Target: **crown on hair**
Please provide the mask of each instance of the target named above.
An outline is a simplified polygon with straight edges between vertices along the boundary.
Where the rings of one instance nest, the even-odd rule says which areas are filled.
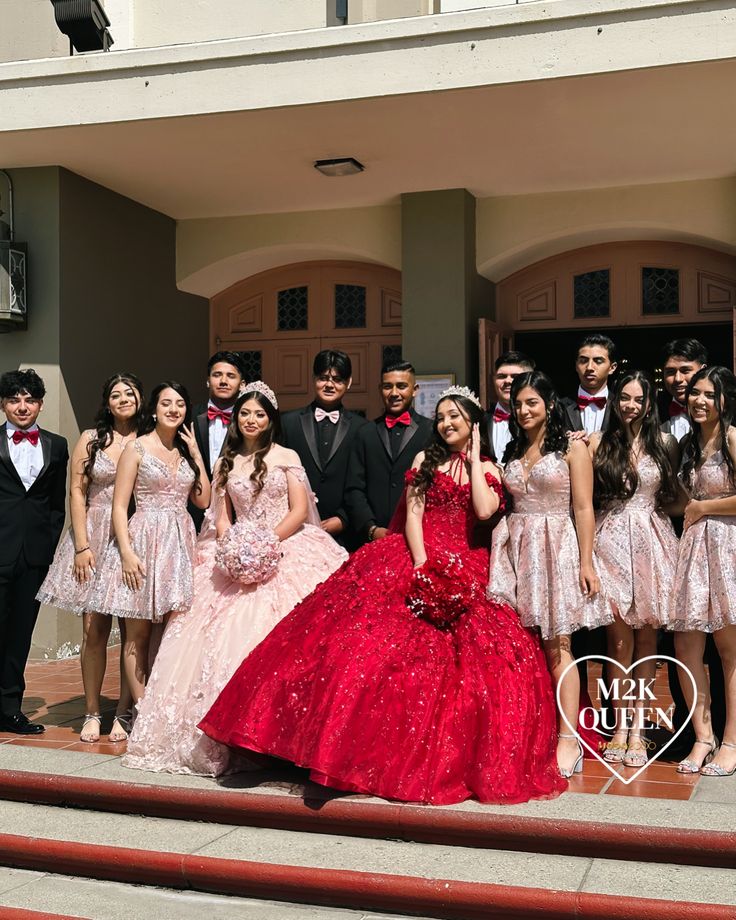
[[[458,396],[463,397],[474,403],[479,409],[482,409],[481,403],[475,393],[470,388],[463,386],[452,385],[440,393],[438,399],[437,403],[448,397]]]
[[[275,409],[278,409],[278,403],[274,392],[265,382],[258,380],[244,385],[244,393],[256,391],[266,397]]]

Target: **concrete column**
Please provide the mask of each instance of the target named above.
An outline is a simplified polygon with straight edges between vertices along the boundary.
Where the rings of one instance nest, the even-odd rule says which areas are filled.
[[[403,353],[417,368],[418,373],[431,374],[454,372],[458,383],[477,389],[478,367],[477,321],[479,316],[493,316],[493,285],[476,272],[476,239],[475,198],[463,188],[438,191],[403,194],[402,199],[402,221]]]

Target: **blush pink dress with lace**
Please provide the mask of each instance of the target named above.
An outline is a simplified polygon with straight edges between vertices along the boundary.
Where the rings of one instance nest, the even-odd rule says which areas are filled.
[[[195,557],[196,531],[187,510],[187,501],[194,482],[194,472],[182,458],[175,473],[161,460],[146,450],[138,438],[132,445],[141,457],[134,492],[136,510],[128,524],[130,539],[134,551],[147,568],[141,590],[131,590],[123,583],[120,554],[115,539],[110,542],[99,565],[98,576],[89,601],[92,610],[125,618],[147,619],[159,623],[169,611],[184,611],[190,609],[193,593],[192,570]]]
[[[679,631],[698,631],[710,633],[728,626],[736,625],[736,516],[713,515],[703,517],[685,531],[681,539],[676,570],[669,628]],[[694,472],[691,493],[692,498],[699,500],[733,497],[735,491],[729,480],[728,471],[722,452],[718,450]]]
[[[275,574],[262,584],[245,585],[235,581],[214,566],[214,540],[200,541],[199,561],[195,571],[195,598],[191,611],[170,617],[143,697],[138,706],[138,714],[123,762],[123,766],[161,772],[219,775],[239,764],[228,749],[205,736],[196,726],[246,655],[318,584],[323,581],[347,559],[347,552],[317,525],[306,524],[280,544],[283,555]],[[274,529],[289,511],[287,475],[294,477],[307,489],[306,473],[301,466],[276,466],[268,471],[260,494],[249,477],[231,471],[226,488],[239,522],[250,521]]]
[[[478,588],[469,608],[444,629],[413,615],[406,600],[415,570],[403,533],[394,533],[362,547],[327,581],[296,607],[242,663],[199,726],[211,737],[234,748],[271,754],[311,769],[311,779],[332,787],[406,801],[446,804],[474,797],[485,802],[516,802],[558,794],[566,787],[555,762],[556,720],[554,699],[545,660],[537,639],[523,628],[514,610],[484,598],[489,550],[473,542],[475,523],[469,487],[438,471],[426,495],[423,530],[428,557],[451,552]]]
[[[97,610],[90,603],[90,598],[101,576],[100,565],[111,537],[111,523],[112,501],[117,466],[102,450],[97,450],[87,491],[87,534],[89,546],[97,563],[97,575],[85,583],[78,582],[73,573],[75,555],[73,531],[70,527],[57,548],[53,562],[36,598],[40,602],[79,614]],[[96,435],[95,430],[85,432],[90,439]]]
[[[571,511],[571,487],[568,464],[559,452],[544,455],[531,469],[525,482],[521,462],[513,459],[504,470],[504,483],[513,500],[512,512],[500,521],[493,532],[488,585],[488,596],[515,607],[524,626],[539,628],[544,639],[570,634],[582,628],[590,629],[613,622],[611,603],[601,594],[589,599],[582,592],[579,581],[580,566],[578,541]]]
[[[651,457],[644,454],[637,463],[638,486],[632,498],[615,504],[596,515],[596,533],[594,546],[603,592],[613,603],[616,615],[634,629],[644,626],[661,627],[667,625],[672,600],[678,549],[678,540],[669,516],[657,510],[657,492],[661,483],[657,465]]]

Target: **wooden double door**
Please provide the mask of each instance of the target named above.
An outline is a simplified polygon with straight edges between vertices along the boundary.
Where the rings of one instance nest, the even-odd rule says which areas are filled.
[[[246,366],[248,380],[263,379],[276,391],[282,411],[300,407],[312,399],[312,366],[314,358],[321,349],[332,348],[344,351],[352,358],[353,384],[346,401],[347,407],[373,417],[383,411],[380,396],[380,371],[385,362],[401,358],[401,274],[396,270],[368,263],[340,261],[298,263],[264,272],[237,283],[214,297],[210,304],[211,350],[229,349],[241,353]]]

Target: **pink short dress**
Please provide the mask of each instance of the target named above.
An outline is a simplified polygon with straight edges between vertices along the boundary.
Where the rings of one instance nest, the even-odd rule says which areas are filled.
[[[504,485],[514,501],[511,513],[500,521],[493,532],[489,575],[488,596],[515,608],[524,626],[539,628],[543,640],[570,634],[582,628],[590,629],[613,622],[612,604],[601,593],[590,599],[583,594],[579,582],[579,548],[571,510],[571,486],[568,466],[562,454],[555,452],[544,455],[532,468],[525,483],[521,461],[513,459],[504,470]]]
[[[187,611],[191,607],[193,594],[193,565],[195,560],[196,532],[191,518],[187,511],[187,501],[194,482],[194,473],[182,457],[175,473],[161,460],[146,450],[138,439],[132,443],[141,457],[134,492],[136,510],[129,522],[129,534],[133,549],[145,566],[146,573],[141,590],[132,590],[123,583],[120,553],[115,539],[109,543],[98,571],[98,576],[90,600],[93,610],[126,618],[146,619],[159,623],[169,611]]]
[[[672,599],[669,628],[679,631],[696,631],[711,633],[728,626],[736,625],[736,516],[713,515],[704,517],[684,531],[680,543]],[[728,470],[722,451],[716,451],[694,474],[691,493],[696,500],[728,498],[736,492],[729,481]]]
[[[597,514],[594,549],[602,584],[602,591],[612,602],[617,616],[633,628],[648,626],[666,628],[671,609],[678,551],[678,540],[669,516],[657,510],[657,494],[660,484],[660,476],[656,461],[644,454],[637,463],[638,484],[634,495],[628,500],[615,503]]]
[[[98,575],[83,583],[77,581],[73,573],[75,554],[73,530],[70,526],[60,542],[50,569],[36,597],[40,602],[81,615],[96,609],[90,605],[90,598],[98,579],[102,559],[111,537],[111,522],[112,500],[117,465],[101,450],[97,450],[87,490],[87,535],[89,546],[94,556]],[[88,430],[87,434],[90,440],[96,436],[95,430]]]

